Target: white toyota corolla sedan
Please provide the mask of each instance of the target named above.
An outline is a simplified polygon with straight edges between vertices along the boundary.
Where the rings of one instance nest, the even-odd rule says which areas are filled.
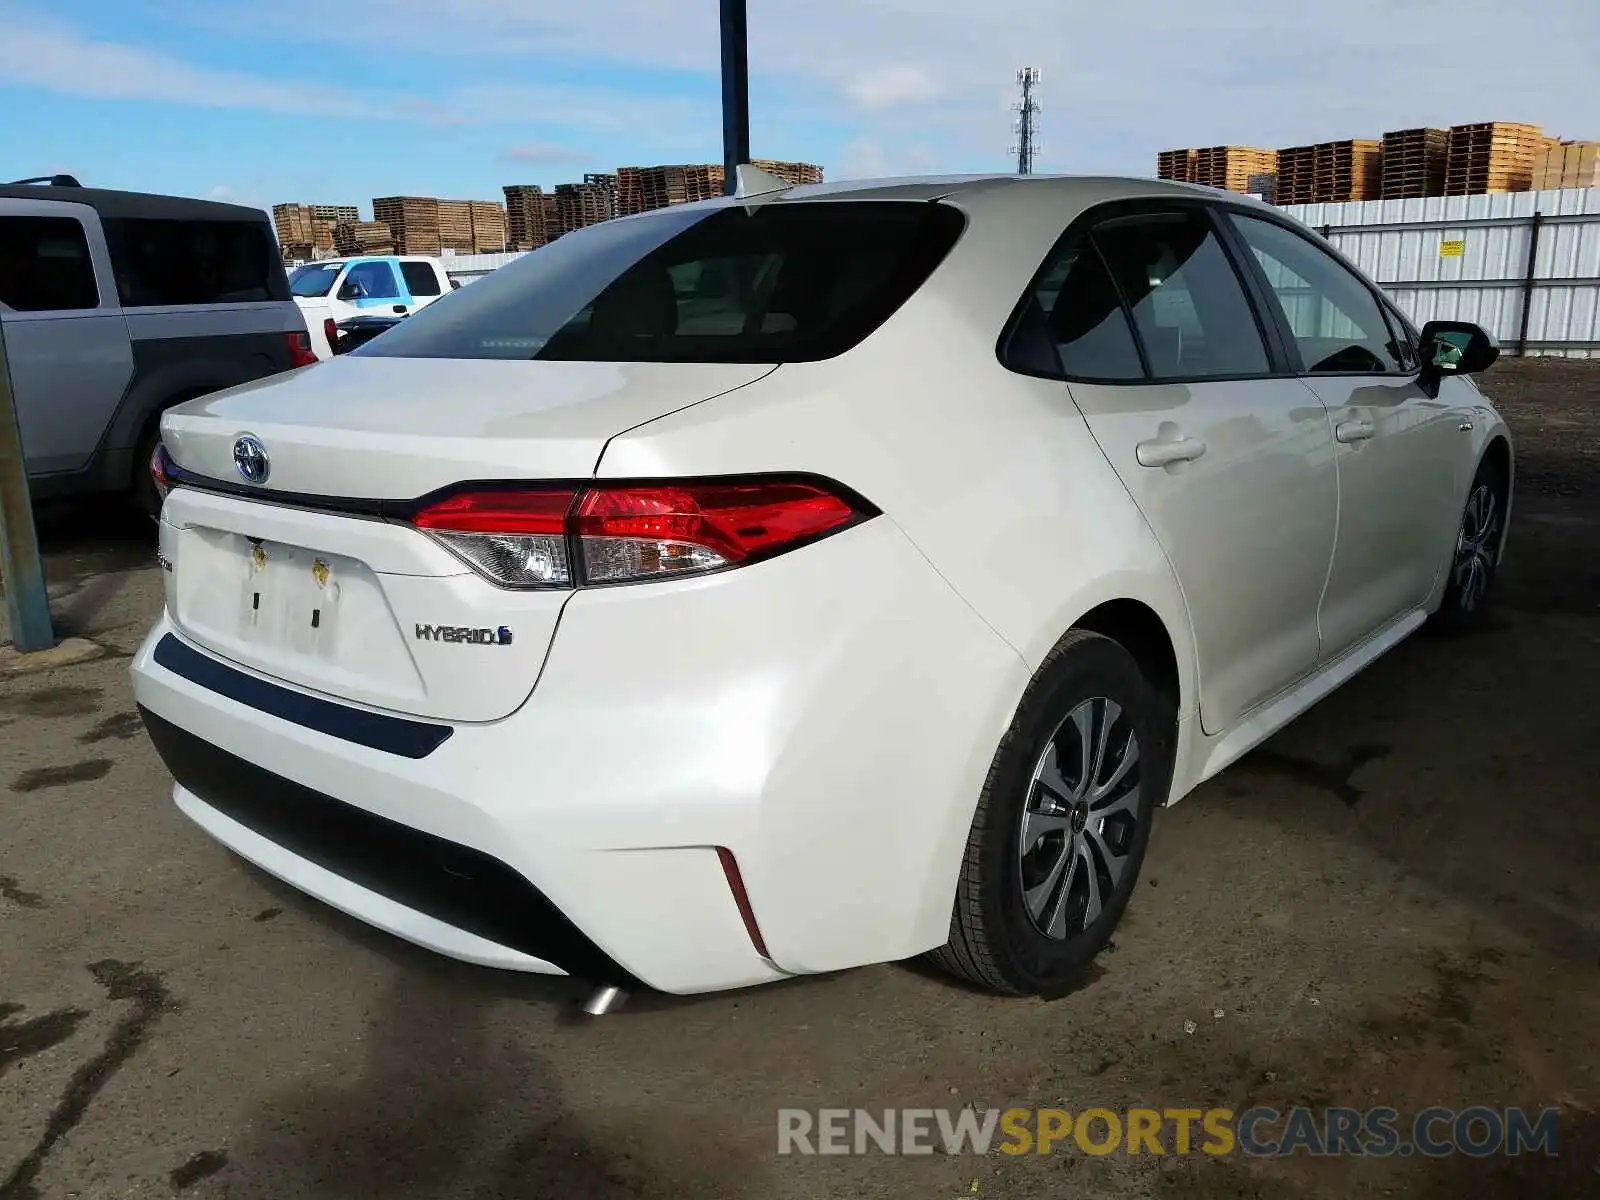
[[[1003,993],[1059,989],[1105,946],[1132,894],[1154,817],[1425,624],[1466,625],[1482,613],[1502,553],[1514,470],[1507,426],[1470,379],[1499,353],[1476,325],[1434,322],[1418,331],[1355,266],[1271,206],[1187,185],[1107,178],[955,177],[794,187],[745,170],[741,196],[610,221],[568,235],[427,308],[349,356],[194,401],[167,413],[154,469],[167,494],[159,529],[166,607],[133,664],[138,703],[185,814],[242,857],[345,912],[439,952],[481,964],[681,994],[930,954],[950,970]]]

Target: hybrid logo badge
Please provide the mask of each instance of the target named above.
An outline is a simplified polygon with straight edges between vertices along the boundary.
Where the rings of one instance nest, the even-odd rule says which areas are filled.
[[[487,628],[460,627],[417,623],[415,627],[415,636],[417,640],[466,644],[508,646],[513,643],[513,633],[508,627],[502,626],[493,629]]]
[[[244,434],[237,438],[233,447],[233,459],[240,474],[247,482],[257,485],[263,484],[268,478],[270,471],[270,461],[263,443],[253,434]]]

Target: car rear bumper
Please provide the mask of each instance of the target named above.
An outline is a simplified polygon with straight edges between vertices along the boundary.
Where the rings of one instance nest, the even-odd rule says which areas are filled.
[[[305,693],[228,665],[183,641],[164,616],[133,661],[134,688],[153,740],[175,776],[179,808],[235,852],[331,905],[409,940],[467,961],[684,993],[723,989],[912,955],[945,941],[960,858],[983,777],[1028,676],[1020,659],[944,583],[891,523],[881,519],[762,565],[703,579],[579,592],[569,604],[533,696],[503,721],[449,725],[447,737],[419,755],[354,730],[397,717],[345,706],[366,722],[328,724]],[[260,685],[228,688],[160,648],[166,638]],[[732,853],[766,952],[757,950],[719,850]],[[261,699],[261,687],[305,696],[314,706],[295,710]]]

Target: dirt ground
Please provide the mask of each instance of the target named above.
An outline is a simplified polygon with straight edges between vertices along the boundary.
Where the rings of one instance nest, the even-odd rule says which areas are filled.
[[[133,715],[125,662],[160,605],[147,531],[95,511],[47,515],[43,524],[58,620],[110,648],[104,660],[0,684],[0,1200],[82,1197],[392,1198],[409,1197],[1050,1197],[1573,1197],[1600,1194],[1600,445],[1600,364],[1538,360],[1499,367],[1484,381],[1517,433],[1520,476],[1499,614],[1491,630],[1467,639],[1415,638],[1159,820],[1142,883],[1115,945],[1083,988],[1051,1003],[976,995],[916,966],[892,965],[695,1000],[642,997],[600,1022],[575,1019],[573,985],[456,965],[364,928],[260,874],[209,841],[170,806],[167,777]],[[1559,1107],[1559,1157],[1271,1159],[1129,1156],[777,1157],[779,1107],[958,1107],[1390,1106],[1408,1114],[1431,1105]]]

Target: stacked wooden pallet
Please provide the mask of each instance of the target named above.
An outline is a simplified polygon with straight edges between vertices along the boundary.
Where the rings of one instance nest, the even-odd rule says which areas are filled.
[[[672,205],[701,201],[722,195],[725,169],[719,164],[694,164],[645,167],[622,167],[618,169],[617,202],[618,215],[630,215]]]
[[[806,163],[775,160],[754,159],[750,165],[798,186],[823,183],[823,168],[817,165]]]
[[[1277,172],[1254,174],[1248,177],[1246,192],[1251,195],[1258,196],[1265,202],[1271,204],[1276,203],[1277,187]]]
[[[1443,195],[1450,138],[1449,130],[1440,128],[1415,128],[1384,133],[1382,140],[1382,164],[1381,195],[1384,199],[1429,197]]]
[[[1190,149],[1176,149],[1157,152],[1157,178],[1191,183],[1196,181],[1196,167],[1197,151]]]
[[[1568,141],[1559,143],[1544,150],[1535,162],[1532,184],[1533,190],[1600,187],[1600,141]]]
[[[554,195],[557,231],[563,234],[609,219],[614,215],[614,201],[608,189],[603,184],[585,183],[557,185]]]
[[[1539,126],[1504,122],[1491,122],[1451,127],[1444,191],[1448,196],[1525,191],[1531,189],[1534,162],[1545,142]]]
[[[325,219],[313,219],[312,224],[312,244],[317,251],[328,252],[334,250],[334,230],[337,222]]]
[[[1277,182],[1275,203],[1282,205],[1302,205],[1316,202],[1316,169],[1317,157],[1315,144],[1279,149],[1278,154]]]
[[[1374,139],[1349,139],[1340,141],[1318,144],[1315,175],[1316,203],[1337,203],[1375,199],[1381,195],[1383,154],[1381,141]]]
[[[312,227],[312,210],[310,206],[298,204],[276,204],[272,209],[274,228],[280,245],[309,245],[313,242]]]
[[[544,218],[543,193],[539,185],[506,185],[502,189],[506,199],[507,229],[507,249],[525,252],[543,245],[549,240],[549,230]]]
[[[405,253],[396,246],[396,240],[388,223],[380,220],[367,222],[357,221],[340,221],[333,225],[333,248],[341,255]]]
[[[333,224],[342,221],[355,222],[360,220],[357,206],[351,205],[311,205],[311,215],[314,220],[325,221]]]
[[[507,213],[505,207],[494,201],[468,201],[471,227],[472,249],[478,253],[500,252],[507,248]]]
[[[1373,139],[1349,139],[1281,149],[1278,153],[1278,171],[1276,203],[1280,205],[1298,205],[1318,203],[1338,203],[1378,198],[1382,182],[1382,143]]]
[[[310,261],[314,256],[313,247],[310,243],[297,243],[280,240],[280,250],[282,259],[285,264]]]
[[[470,254],[473,250],[473,238],[470,202],[459,200],[442,200],[437,201],[438,209],[438,236],[441,249]]]
[[[441,251],[439,199],[428,197],[381,197],[373,200],[374,217],[377,221],[387,223],[392,231],[396,252],[405,254],[437,256]]]
[[[1245,146],[1216,146],[1195,150],[1194,182],[1207,187],[1245,193],[1251,175],[1276,172],[1277,166],[1277,151]]]

